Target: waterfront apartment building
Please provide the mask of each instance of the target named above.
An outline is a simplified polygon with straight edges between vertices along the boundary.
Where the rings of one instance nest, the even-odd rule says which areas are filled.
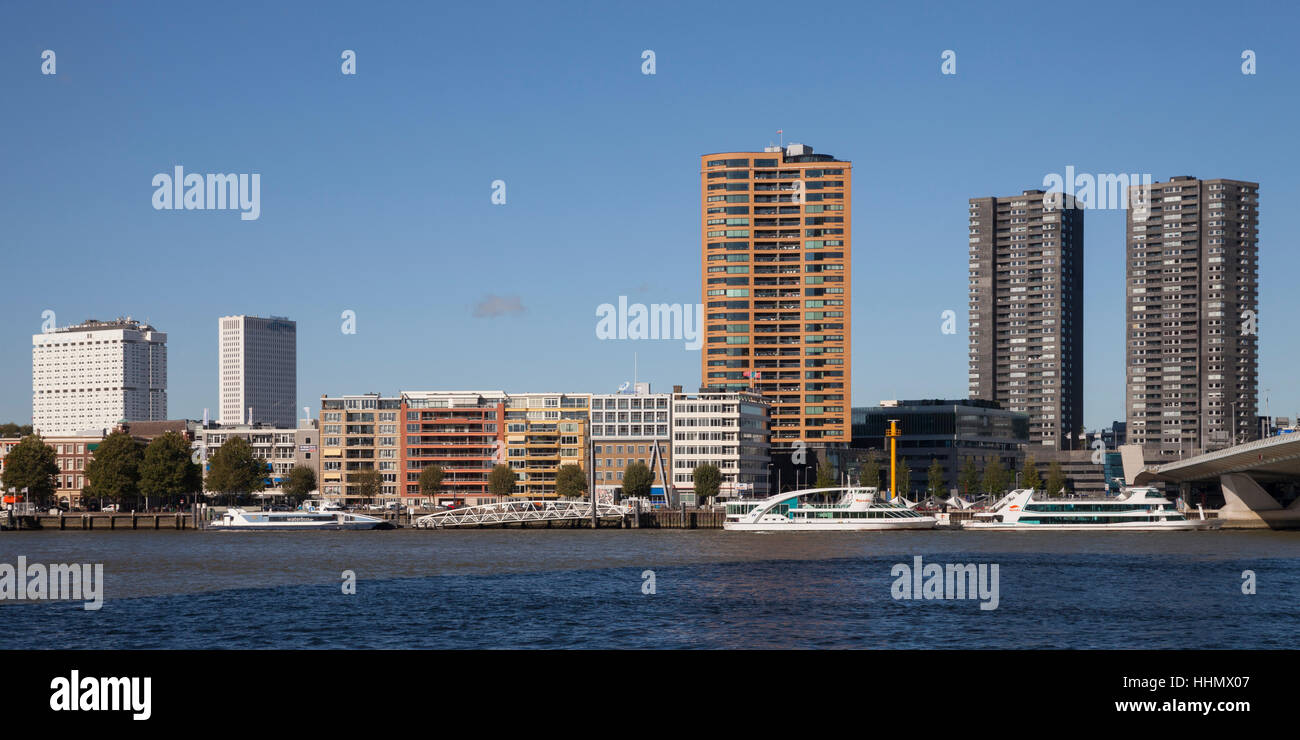
[[[1142,445],[1146,454],[1164,459],[1257,439],[1258,327],[1258,183],[1223,179],[1202,180],[1185,176],[1151,184],[1145,207],[1131,207],[1127,222],[1126,389],[1127,436],[1130,443]]]
[[[624,474],[629,465],[639,462],[648,466],[653,474],[653,486],[662,487],[666,492],[671,484],[671,417],[672,393],[651,393],[649,383],[637,383],[629,392],[593,394],[591,400],[592,462],[596,493],[604,500],[613,500],[621,493]]]
[[[506,462],[505,412],[508,396],[502,391],[431,391],[401,393],[400,471],[403,488],[402,499],[409,503],[475,505],[492,501],[488,488],[489,475],[494,465]],[[425,497],[420,487],[420,476],[426,466],[439,465],[445,471],[439,494]]]
[[[396,501],[400,499],[399,490],[400,447],[399,418],[401,411],[401,398],[371,393],[336,397],[322,396],[320,415],[320,467],[318,481],[322,495],[354,503],[373,498],[382,501]],[[379,491],[366,490],[362,474],[370,471],[379,471]]]
[[[923,400],[882,401],[877,407],[857,407],[853,409],[853,448],[875,450],[882,469],[882,487],[888,487],[889,446],[885,434],[891,420],[897,420],[901,434],[898,444],[899,465],[907,465],[910,472],[910,489],[899,493],[911,499],[925,498],[930,467],[937,461],[943,469],[945,491],[958,491],[960,472],[969,463],[982,473],[985,467],[996,458],[1004,469],[1013,473],[1021,469],[1029,440],[1030,418],[1028,414],[1004,409],[996,402],[970,399],[927,399]],[[959,491],[964,496],[978,491]]]
[[[723,480],[719,494],[721,498],[760,497],[770,496],[771,434],[771,406],[762,395],[748,391],[720,391],[705,388],[694,394],[673,392],[671,415],[672,440],[671,449],[673,485],[683,503],[695,503],[693,470],[700,464],[709,463],[719,467]]]
[[[296,369],[296,322],[283,317],[264,318],[244,315],[220,317],[219,322],[219,422],[226,425],[239,424],[263,424],[293,429],[296,425],[297,382]]]
[[[294,467],[302,467],[317,471],[319,460],[319,434],[316,421],[312,420],[299,426],[279,427],[257,424],[253,425],[213,423],[206,427],[198,424],[194,430],[193,447],[198,454],[205,478],[209,470],[212,457],[224,443],[235,437],[241,437],[251,445],[254,457],[265,462],[267,468],[265,482],[269,490],[280,489]]]
[[[799,441],[821,444],[847,444],[850,438],[851,366],[851,164],[798,143],[783,148],[770,146],[763,150],[712,154],[701,156],[701,236],[702,298],[705,320],[701,387],[730,392],[754,388],[771,402],[771,444],[785,447]]]
[[[1058,195],[1056,204],[1041,190],[1026,190],[1019,196],[974,198],[969,201],[969,397],[997,402],[1010,411],[1029,414],[1029,444],[1067,450],[1083,426],[1083,342],[1084,210],[1076,207],[1073,197]]]
[[[585,472],[589,470],[587,455],[591,394],[575,393],[523,393],[507,395],[505,415],[507,463],[517,475],[514,495],[531,499],[557,498],[556,481],[559,468],[564,465],[577,465]]]
[[[165,420],[167,416],[167,336],[150,325],[125,317],[108,321],[88,320],[78,325],[54,329],[32,336],[33,424],[36,431],[45,436],[94,433],[103,435],[121,421]]]

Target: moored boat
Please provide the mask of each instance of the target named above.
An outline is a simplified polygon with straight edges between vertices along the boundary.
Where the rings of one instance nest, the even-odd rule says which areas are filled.
[[[972,519],[962,522],[962,528],[976,530],[1055,531],[1177,531],[1218,529],[1223,522],[1205,518],[1203,510],[1199,518],[1189,519],[1154,487],[1134,487],[1125,489],[1118,497],[1093,499],[1036,499],[1034,489],[1019,489],[1007,494],[987,511],[976,513]]]
[[[300,511],[286,512],[252,511],[236,508],[225,510],[220,518],[209,523],[208,528],[229,531],[247,531],[348,530],[393,529],[393,524],[377,517],[346,512],[318,512]]]
[[[783,493],[759,501],[729,502],[723,529],[737,531],[866,531],[932,529],[938,524],[936,517],[921,514],[906,506],[883,499],[876,488],[844,487],[811,489]],[[828,500],[832,503],[812,503],[816,499]]]

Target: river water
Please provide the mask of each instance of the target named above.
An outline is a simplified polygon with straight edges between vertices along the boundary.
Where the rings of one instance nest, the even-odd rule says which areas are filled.
[[[46,531],[0,533],[0,563],[103,563],[103,607],[90,612],[79,602],[0,603],[10,648],[1293,648],[1300,623],[1300,532],[1044,533],[935,531],[884,533],[741,533],[716,530],[513,530],[266,533],[147,531],[115,532]],[[924,564],[997,564],[996,609],[989,598],[895,599],[902,581],[895,566],[913,566],[918,555]],[[1244,571],[1252,571],[1255,594],[1243,593]],[[355,576],[355,594],[344,594],[345,570]]]

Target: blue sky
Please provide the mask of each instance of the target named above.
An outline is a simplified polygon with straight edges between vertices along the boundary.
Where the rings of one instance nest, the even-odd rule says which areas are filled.
[[[1135,172],[1260,181],[1261,392],[1276,415],[1300,413],[1296,332],[1299,218],[1295,129],[1300,65],[1292,46],[1299,13],[1287,4],[1157,3],[719,3],[209,4],[85,3],[9,4],[0,13],[0,255],[0,420],[30,420],[30,339],[48,308],[63,324],[130,313],[169,333],[170,417],[197,418],[217,405],[217,316],[237,313],[290,315],[299,325],[299,405],[317,406],[319,394],[454,388],[609,391],[638,372],[658,388],[699,385],[699,355],[672,341],[597,341],[595,307],[615,301],[699,302],[699,154],[763,147],[777,134],[854,162],[854,405],[890,398],[963,397],[966,389],[967,198],[1035,189],[1050,172]],[[1123,213],[1090,211],[1086,215],[1085,419],[1090,428],[1123,418]],[[151,177],[180,164],[189,172],[261,173],[261,218],[243,222],[235,212],[155,211]],[[491,295],[523,309],[476,317],[474,308]],[[941,313],[950,308],[960,316],[957,335],[940,333]],[[340,74],[343,49],[357,51],[357,76]],[[957,75],[939,74],[944,49],[957,52]],[[1242,50],[1257,52],[1258,74],[1241,74]],[[491,205],[491,182],[506,181],[507,205]],[[39,73],[44,49],[57,53],[57,75]],[[643,49],[656,51],[656,75],[641,75]],[[356,311],[356,335],[340,332],[342,311]]]

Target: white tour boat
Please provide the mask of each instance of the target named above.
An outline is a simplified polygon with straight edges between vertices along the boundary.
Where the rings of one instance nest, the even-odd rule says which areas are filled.
[[[845,487],[810,489],[782,493],[759,501],[727,502],[727,515],[722,528],[735,531],[867,531],[935,528],[938,522],[935,517],[921,514],[906,506],[881,499],[877,488]],[[814,503],[804,500],[810,498],[831,499],[835,503]]]
[[[220,518],[209,523],[208,528],[232,531],[276,530],[281,531],[312,530],[365,530],[394,528],[390,522],[377,517],[345,512],[319,512],[299,511],[285,512],[255,511],[233,508],[225,511]]]
[[[976,513],[973,518],[962,522],[963,528],[979,530],[1056,531],[1177,531],[1218,529],[1223,523],[1215,519],[1206,519],[1202,510],[1199,519],[1188,519],[1154,487],[1134,487],[1125,489],[1119,496],[1099,499],[1035,499],[1033,489],[1019,489],[1008,494],[987,511]]]

